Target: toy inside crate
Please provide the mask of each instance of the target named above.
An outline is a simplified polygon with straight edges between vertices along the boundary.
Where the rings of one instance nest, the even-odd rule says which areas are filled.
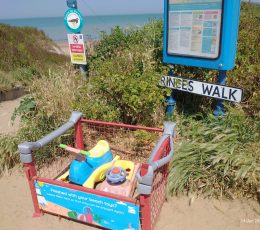
[[[66,181],[62,177],[68,172],[73,156],[66,154],[53,161],[46,167],[38,168],[36,173],[34,162],[24,162],[23,155],[23,144],[19,146],[21,157],[27,171],[30,171],[27,176],[31,190],[36,213],[46,212],[66,217],[90,224],[112,229],[153,229],[155,223],[159,215],[160,210],[165,199],[166,185],[168,173],[168,163],[172,157],[173,149],[172,140],[174,124],[168,124],[165,130],[159,129],[104,122],[85,120],[80,117],[73,121],[73,126],[75,126],[75,147],[79,149],[92,149],[99,141],[106,140],[114,157],[117,156],[124,160],[133,161],[138,168],[138,174],[132,178],[137,178],[132,185],[130,194],[122,194],[103,189],[99,189],[105,181],[101,180],[92,187],[88,188]],[[63,130],[57,131],[53,137],[44,138],[38,141],[42,146],[56,137],[60,135],[65,131],[63,126]]]

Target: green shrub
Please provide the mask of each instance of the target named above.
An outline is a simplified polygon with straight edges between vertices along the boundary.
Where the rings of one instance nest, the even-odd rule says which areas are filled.
[[[102,33],[101,40],[98,44],[95,49],[95,55],[91,58],[100,58],[103,60],[112,59],[114,54],[115,54],[119,51],[126,49],[131,49],[131,47],[138,46],[138,48],[149,48],[148,52],[145,54],[150,56],[155,62],[162,63],[162,55],[163,39],[162,41],[163,33],[163,22],[160,20],[152,20],[141,29],[132,28],[125,30],[119,27],[115,27],[110,34]]]
[[[111,35],[103,34],[103,38],[96,48],[96,55],[94,56],[90,65],[90,79],[86,86],[87,97],[90,104],[83,111],[92,118],[99,119],[108,119],[114,121],[118,121],[131,124],[146,124],[153,125],[160,123],[164,117],[163,113],[164,95],[167,90],[159,89],[157,85],[159,81],[162,67],[158,67],[162,48],[162,21],[152,21],[142,29],[138,30],[132,30],[124,31],[118,27],[113,30]]]
[[[155,116],[162,111],[162,105],[164,101],[164,95],[162,94],[162,90],[157,87],[159,76],[154,70],[149,60],[145,60],[145,57],[136,50],[126,50],[113,57],[113,60],[105,61],[101,64],[96,62],[93,68],[95,72],[91,74],[90,84],[93,85],[91,92],[88,92],[91,100],[97,101],[101,100],[104,105],[109,107],[112,113],[119,116],[115,120],[131,124],[149,124],[151,125],[156,123]],[[96,117],[99,119],[102,117]]]
[[[38,70],[36,68],[32,67],[21,67],[23,68],[18,68],[14,70],[13,75],[17,82],[21,82],[26,85],[27,84],[29,84],[34,78],[38,78],[36,77],[41,75],[40,74]]]

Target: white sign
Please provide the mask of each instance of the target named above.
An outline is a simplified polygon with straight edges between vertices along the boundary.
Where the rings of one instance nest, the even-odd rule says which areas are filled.
[[[86,56],[84,42],[83,35],[81,34],[68,34],[68,41],[70,50],[71,62],[74,64],[78,64],[85,65],[87,64],[86,60]]]
[[[222,15],[222,6],[223,0],[169,0],[168,25],[168,54],[185,56],[189,56],[216,59],[219,55]]]
[[[166,87],[178,90],[196,94],[205,96],[234,102],[239,103],[242,101],[243,91],[242,89],[230,87],[219,85],[203,82],[197,81],[190,79],[181,78],[177,77],[170,76],[166,76],[161,79],[160,85]]]

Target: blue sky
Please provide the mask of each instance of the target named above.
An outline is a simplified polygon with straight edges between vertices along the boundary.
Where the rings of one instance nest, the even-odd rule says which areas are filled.
[[[151,13],[163,13],[163,4],[164,0],[78,0],[78,4],[79,8],[83,15],[98,15],[121,14],[128,14]],[[66,4],[66,0],[1,0],[0,13],[0,19],[19,18],[42,17],[58,16],[62,16],[67,8]],[[254,0],[252,1],[260,3],[260,0]]]
[[[164,0],[78,0],[78,7],[83,15],[107,15],[111,14],[152,13],[163,13],[163,4]],[[67,8],[66,0],[1,0],[0,13],[0,19],[19,18],[41,17],[58,16],[62,16]]]

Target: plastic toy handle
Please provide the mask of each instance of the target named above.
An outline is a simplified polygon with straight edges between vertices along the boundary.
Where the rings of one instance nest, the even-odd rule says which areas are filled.
[[[90,156],[92,154],[90,152],[83,150],[81,150],[80,153],[87,156]]]
[[[60,144],[59,147],[65,149],[67,148],[67,145],[63,144]]]
[[[81,150],[65,145],[66,144],[61,144],[58,146],[72,153],[80,154],[87,155],[87,156],[91,154],[87,151],[83,150]]]

